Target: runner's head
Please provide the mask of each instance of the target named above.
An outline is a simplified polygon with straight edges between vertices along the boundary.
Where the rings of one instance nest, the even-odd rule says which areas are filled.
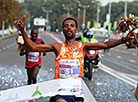
[[[65,36],[66,39],[71,39],[75,38],[76,32],[78,31],[77,27],[78,27],[77,21],[74,19],[70,17],[66,18],[63,22],[62,27],[63,25],[63,32]]]
[[[38,36],[38,31],[36,29],[32,29],[31,32],[31,37],[32,41],[36,41]]]
[[[92,31],[88,31],[86,37],[87,35],[87,37],[90,41],[93,37],[93,32]]]
[[[87,37],[87,33],[89,30],[90,29],[87,28],[83,29],[83,36],[86,37]]]

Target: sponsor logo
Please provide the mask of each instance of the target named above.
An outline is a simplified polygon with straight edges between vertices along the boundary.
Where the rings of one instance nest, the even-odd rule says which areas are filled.
[[[74,52],[79,52],[81,50],[74,50]]]
[[[76,61],[76,64],[79,64],[79,61]]]
[[[42,93],[38,90],[38,86],[37,85],[36,90],[33,94],[32,97],[36,96],[37,95],[42,95]]]
[[[58,92],[79,92],[79,95],[84,95],[83,89],[81,88],[62,88],[58,89]]]
[[[57,92],[79,92],[80,88],[61,88],[57,90],[59,91]]]
[[[71,66],[69,65],[59,65],[60,68],[71,68]]]
[[[9,95],[6,97],[1,99],[0,102],[14,102],[18,100],[20,100],[20,98],[17,93],[14,95]],[[1,93],[0,95],[1,97]],[[3,97],[4,97],[4,96],[3,95]]]

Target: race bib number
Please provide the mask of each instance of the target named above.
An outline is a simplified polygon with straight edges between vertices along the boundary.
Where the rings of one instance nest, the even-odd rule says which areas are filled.
[[[80,63],[79,59],[62,59],[60,60],[59,69],[59,74],[60,78],[67,78],[71,77],[78,78],[78,77],[80,74]]]
[[[28,61],[34,62],[38,62],[39,60],[39,52],[29,52],[28,57]]]

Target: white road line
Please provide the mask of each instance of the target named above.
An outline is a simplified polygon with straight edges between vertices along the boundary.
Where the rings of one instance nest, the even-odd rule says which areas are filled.
[[[137,56],[137,54],[136,53],[132,53],[132,55]]]
[[[111,55],[111,53],[107,53],[107,55]]]
[[[12,44],[8,45],[11,47],[12,47]]]
[[[9,46],[6,47],[9,48]]]
[[[1,49],[5,50],[7,48],[4,47]]]
[[[135,63],[137,61],[130,59],[129,58],[129,62]]]
[[[121,72],[119,73],[129,77],[136,79],[138,79],[138,76],[136,75],[129,74],[125,73],[121,73]]]
[[[119,56],[115,56],[119,59],[121,59],[123,57]]]
[[[121,74],[118,72],[102,64],[99,66],[101,66],[100,69],[115,77],[131,85],[135,87],[137,86],[137,81],[130,78],[122,74]]]
[[[126,51],[122,51],[124,53],[128,53]]]
[[[49,33],[47,34],[50,36],[57,41],[57,42],[62,43],[62,41],[60,39],[53,35]]]
[[[16,42],[11,44],[9,46],[8,44],[5,48],[4,46],[1,50],[0,48],[0,51],[2,51],[2,49],[5,50],[11,47],[16,44]]]

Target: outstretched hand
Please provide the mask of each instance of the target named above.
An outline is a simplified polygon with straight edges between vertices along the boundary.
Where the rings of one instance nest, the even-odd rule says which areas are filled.
[[[136,29],[134,28],[130,31],[129,32],[125,38],[126,41],[133,40],[131,39],[136,39],[136,33],[132,32]]]
[[[23,32],[24,28],[25,16],[23,16],[23,20],[19,19],[15,24],[18,28],[21,32],[22,30]]]

